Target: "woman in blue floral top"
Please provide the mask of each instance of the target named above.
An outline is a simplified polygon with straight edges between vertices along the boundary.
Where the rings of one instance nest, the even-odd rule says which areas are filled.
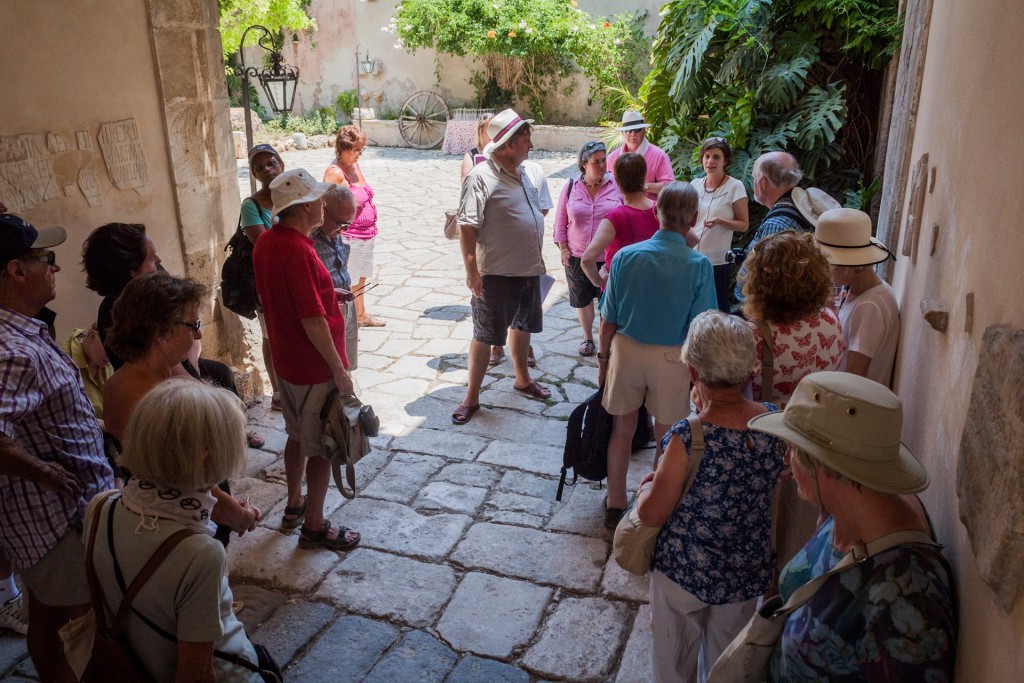
[[[694,318],[682,352],[702,407],[699,416],[706,448],[691,489],[680,499],[688,471],[691,434],[686,419],[672,427],[664,441],[665,452],[656,471],[646,477],[639,490],[638,513],[645,526],[664,525],[658,537],[651,572],[652,645],[654,681],[704,681],[708,669],[753,613],[758,597],[770,587],[775,559],[770,540],[772,490],[782,469],[784,447],[780,439],[748,430],[747,421],[776,407],[744,399],[741,388],[749,381],[757,363],[753,333],[740,319],[717,311],[708,311]]]
[[[896,531],[917,530],[933,536],[925,508],[914,494],[928,487],[928,472],[901,441],[902,411],[900,400],[884,386],[850,373],[820,372],[803,378],[784,412],[754,418],[749,427],[787,440],[800,497],[833,514],[784,568],[780,578],[780,595],[785,601],[801,584],[833,568],[855,545],[867,544]],[[953,680],[957,623],[950,568],[934,545],[901,545],[877,554],[829,577],[807,602],[790,614],[772,657],[770,676],[771,681],[926,681],[933,683]]]

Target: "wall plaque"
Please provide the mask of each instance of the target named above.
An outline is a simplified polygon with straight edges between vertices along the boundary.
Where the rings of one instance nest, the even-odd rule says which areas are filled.
[[[133,189],[140,195],[148,195],[150,183],[148,169],[139,136],[136,122],[133,118],[120,121],[101,124],[98,139],[108,173],[114,186],[120,189]]]
[[[24,134],[20,135],[0,137],[0,199],[8,208],[10,212],[21,213],[45,201],[61,197],[61,190],[53,175],[52,163],[47,155],[47,140],[45,134]]]

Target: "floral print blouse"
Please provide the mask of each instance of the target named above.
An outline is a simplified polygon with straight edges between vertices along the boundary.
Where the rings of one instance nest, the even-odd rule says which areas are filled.
[[[956,637],[956,617],[949,569],[937,549],[921,546],[892,548],[829,578],[810,600],[791,614],[771,660],[771,681],[924,681],[935,683],[953,680]],[[782,571],[779,591],[784,601],[803,583],[835,566],[844,555],[833,550],[833,518],[829,518]]]
[[[761,595],[770,586],[775,557],[770,538],[772,492],[783,466],[784,443],[778,438],[759,432],[732,429],[705,423],[703,427],[705,451],[692,487],[658,535],[652,569],[660,571],[704,603],[718,605],[744,601]],[[673,434],[678,435],[690,453],[691,436],[687,420],[682,420],[671,428],[664,442]],[[773,404],[765,403],[769,411],[778,410]]]

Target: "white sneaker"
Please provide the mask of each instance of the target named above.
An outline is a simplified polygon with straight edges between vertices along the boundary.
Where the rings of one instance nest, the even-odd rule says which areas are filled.
[[[19,593],[19,596],[12,599],[0,607],[0,628],[4,629],[8,629],[22,635],[26,635],[28,630],[28,623],[22,617],[22,597]]]

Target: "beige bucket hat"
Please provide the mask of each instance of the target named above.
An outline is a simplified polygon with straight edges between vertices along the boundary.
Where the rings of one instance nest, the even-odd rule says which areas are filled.
[[[801,380],[785,410],[761,415],[749,421],[748,426],[752,429],[780,437],[802,449],[817,460],[850,479],[877,491],[894,494],[918,493],[928,487],[929,481],[927,472],[908,447],[901,442],[902,406],[900,399],[886,387],[865,378],[845,372],[817,372],[806,376]]]
[[[272,212],[272,217],[276,217],[281,211],[295,204],[308,203],[321,198],[334,184],[317,182],[305,169],[297,169],[283,172],[270,183],[271,198],[273,203]]]
[[[791,195],[794,203],[802,215],[811,225],[816,226],[821,214],[829,210],[841,208],[841,204],[830,195],[821,189],[812,187],[806,189],[797,187],[793,189]]]
[[[845,208],[839,208],[824,212],[819,216],[815,231],[815,239],[818,245],[826,255],[832,265],[851,267],[873,265],[894,257],[884,244],[871,235],[872,229],[870,215],[858,210]]]

